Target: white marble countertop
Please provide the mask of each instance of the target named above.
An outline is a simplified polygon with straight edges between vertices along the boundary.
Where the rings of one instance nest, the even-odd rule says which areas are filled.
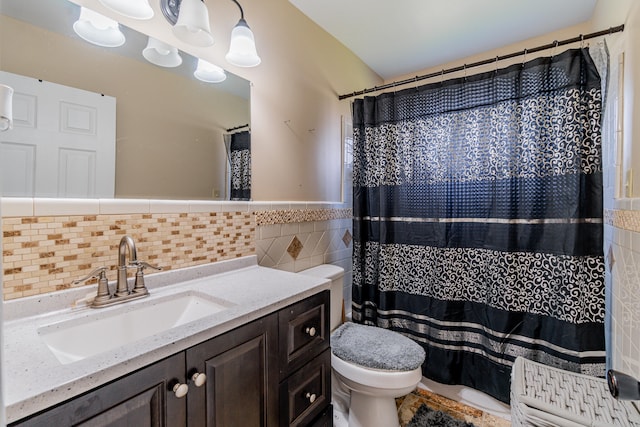
[[[13,422],[85,392],[138,369],[186,349],[201,342],[271,313],[325,289],[329,289],[330,280],[322,279],[258,266],[254,256],[223,262],[148,275],[145,280],[152,296],[110,307],[95,309],[85,306],[73,308],[72,304],[94,290],[96,285],[5,302],[3,307],[4,321],[4,365],[3,374],[7,422]],[[91,316],[111,310],[134,310],[138,304],[185,291],[194,291],[222,299],[232,304],[229,308],[163,332],[75,362],[62,365],[38,334],[38,328],[57,322]]]

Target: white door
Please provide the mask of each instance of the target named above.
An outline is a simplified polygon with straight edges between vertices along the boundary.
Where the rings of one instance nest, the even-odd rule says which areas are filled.
[[[115,158],[116,98],[1,71],[0,82],[14,88],[13,103],[14,126],[12,130],[0,134],[0,170],[3,196],[46,197],[113,198],[115,185]]]

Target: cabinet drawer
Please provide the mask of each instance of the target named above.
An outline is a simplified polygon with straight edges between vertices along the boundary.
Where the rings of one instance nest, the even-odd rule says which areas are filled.
[[[331,382],[330,349],[327,350],[296,372],[280,385],[280,399],[281,405],[280,426],[307,426],[317,417],[325,411],[330,403],[331,397]]]
[[[329,405],[324,411],[313,423],[310,427],[333,427],[333,410],[332,405]]]
[[[279,316],[279,347],[281,358],[280,367],[281,379],[285,378],[288,374],[298,369],[308,361],[329,347],[329,306],[330,302],[329,291],[326,290],[280,311]]]

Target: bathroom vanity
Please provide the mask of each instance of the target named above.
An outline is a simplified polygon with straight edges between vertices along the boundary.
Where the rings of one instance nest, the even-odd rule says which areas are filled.
[[[125,344],[118,347],[85,357],[79,349],[70,358],[63,341],[43,341],[43,335],[80,327],[75,324],[98,324],[108,318],[110,308],[94,309],[87,308],[55,310],[55,306],[78,295],[77,289],[63,296],[39,297],[40,303],[51,308],[44,314],[34,314],[34,307],[25,317],[11,319],[20,308],[6,304],[9,319],[5,324],[8,421],[14,426],[116,425],[126,419],[130,425],[153,426],[332,426],[330,398],[329,281],[255,266],[254,256],[248,258],[148,276],[147,284],[152,295],[144,302],[131,302],[131,308],[114,308],[118,316],[127,316],[130,311],[138,312],[150,304],[161,305],[166,299],[179,300],[188,292],[192,313],[199,310],[198,304],[208,304],[193,298],[215,297],[222,309]],[[74,334],[82,333],[82,329],[73,329]]]

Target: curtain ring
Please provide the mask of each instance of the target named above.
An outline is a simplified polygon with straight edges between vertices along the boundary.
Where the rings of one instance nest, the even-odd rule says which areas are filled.
[[[584,35],[582,34],[580,34],[580,39],[581,39],[580,43],[580,48],[583,49],[584,47]]]
[[[552,58],[555,57],[556,53],[556,50],[558,46],[558,42],[559,43],[557,39],[555,40],[554,41],[554,45],[552,53]]]
[[[495,62],[495,69],[494,71],[496,75],[498,72],[498,65],[499,57],[500,56],[496,55]]]
[[[526,58],[528,50],[525,47],[523,54],[523,60],[522,65],[523,67],[526,61]]]
[[[467,64],[465,64],[467,63],[463,64],[464,78],[465,83],[467,80],[467,70],[466,68]]]
[[[442,87],[444,80],[444,71],[446,70],[442,69],[441,72],[441,79],[440,81]]]
[[[418,76],[415,76],[414,78],[415,90],[418,90]]]

